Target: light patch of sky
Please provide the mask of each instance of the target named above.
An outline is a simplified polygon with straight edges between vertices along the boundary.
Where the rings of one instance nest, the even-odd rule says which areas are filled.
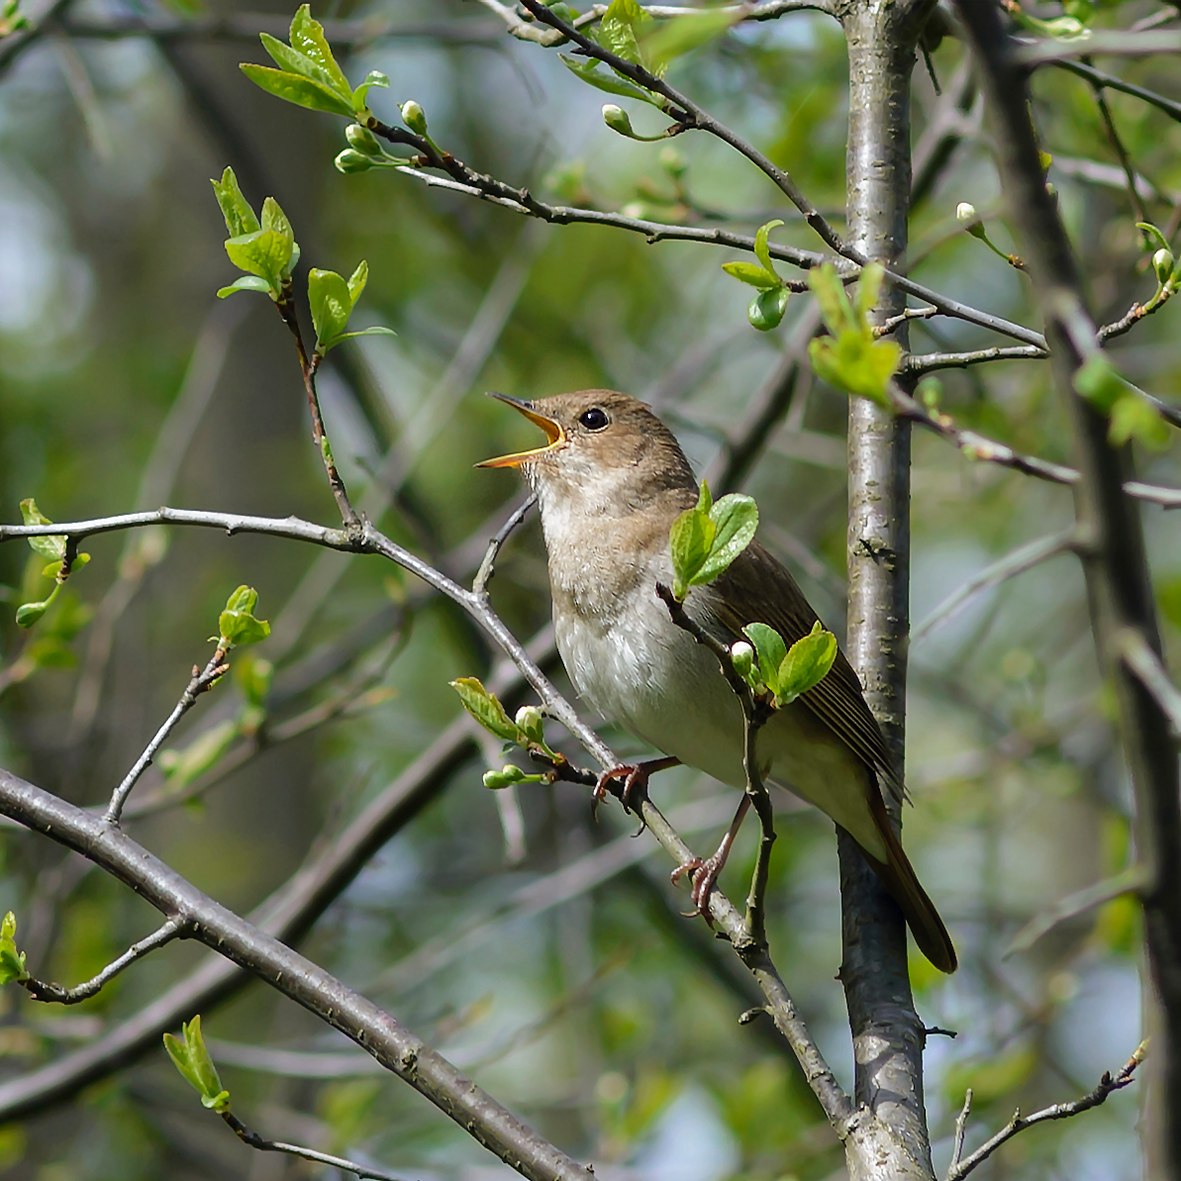
[[[733,1175],[739,1163],[738,1149],[710,1097],[698,1087],[689,1086],[671,1103],[658,1122],[649,1140],[633,1163],[637,1173],[648,1181],[720,1181]]]
[[[88,315],[94,296],[94,279],[86,260],[70,246],[67,220],[52,191],[30,175],[11,168],[0,176],[0,285],[0,335],[16,338],[12,343],[26,346],[35,345],[45,358],[44,351],[75,334]]]

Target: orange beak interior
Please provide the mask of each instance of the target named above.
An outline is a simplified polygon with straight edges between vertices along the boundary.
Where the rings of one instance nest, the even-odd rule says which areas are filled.
[[[531,403],[494,391],[489,391],[489,395],[511,406],[544,431],[547,441],[545,445],[529,450],[488,459],[475,465],[481,468],[517,467],[531,458],[549,451],[566,443],[566,434],[558,422],[535,411]]]

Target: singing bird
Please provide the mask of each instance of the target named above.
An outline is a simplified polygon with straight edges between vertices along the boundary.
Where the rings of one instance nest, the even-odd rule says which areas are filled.
[[[592,706],[670,757],[732,786],[744,787],[742,712],[713,655],[673,622],[654,587],[674,581],[668,537],[675,518],[698,501],[698,483],[675,436],[642,402],[616,391],[591,389],[529,401],[493,393],[545,431],[544,446],[485,461],[480,467],[519,467],[536,492],[547,553],[557,647],[574,687]],[[759,732],[757,750],[765,780],[793,791],[850,833],[901,909],[921,951],[942,972],[955,971],[956,954],[946,927],[917,877],[891,825],[882,791],[900,799],[903,790],[854,670],[840,651],[828,675],[794,702],[776,711]],[[818,617],[787,569],[755,540],[716,581],[690,591],[684,609],[700,627],[728,645],[741,638],[743,625],[758,621],[776,628],[789,646],[810,632]],[[745,810],[746,798],[716,855],[694,868],[695,902],[702,907]]]

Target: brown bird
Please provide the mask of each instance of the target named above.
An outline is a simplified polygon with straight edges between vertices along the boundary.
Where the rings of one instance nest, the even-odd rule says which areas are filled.
[[[547,442],[538,448],[485,461],[485,467],[520,467],[537,493],[548,558],[556,642],[571,682],[591,705],[669,756],[733,786],[744,787],[742,710],[711,653],[673,623],[654,586],[673,582],[668,532],[679,514],[697,503],[698,483],[674,435],[644,404],[622,393],[587,389],[529,402],[494,393],[545,431]],[[828,675],[796,701],[775,712],[759,733],[757,750],[766,781],[785,787],[820,809],[851,834],[900,907],[921,951],[943,972],[956,970],[953,942],[892,829],[881,791],[900,799],[904,788],[894,772],[880,728],[866,703],[859,679],[840,651]],[[714,583],[691,590],[685,610],[703,629],[728,644],[742,638],[742,626],[758,621],[776,628],[789,646],[809,633],[818,618],[788,570],[755,540]],[[716,855],[694,868],[694,903],[703,906],[747,807],[746,797]]]

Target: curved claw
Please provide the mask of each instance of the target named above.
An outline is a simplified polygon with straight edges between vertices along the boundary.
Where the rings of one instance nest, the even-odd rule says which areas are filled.
[[[721,857],[716,853],[705,859],[696,858],[677,867],[669,876],[674,885],[687,874],[690,878],[691,888],[690,898],[694,909],[688,913],[686,917],[703,916],[709,923],[711,919],[708,909],[708,901],[725,861],[725,857]]]
[[[674,758],[663,758],[634,764],[621,764],[605,771],[599,776],[592,794],[592,815],[607,794],[611,783],[615,781],[622,781],[620,797],[624,810],[639,813],[639,806],[646,796],[648,780],[653,773],[674,765],[679,761]]]

